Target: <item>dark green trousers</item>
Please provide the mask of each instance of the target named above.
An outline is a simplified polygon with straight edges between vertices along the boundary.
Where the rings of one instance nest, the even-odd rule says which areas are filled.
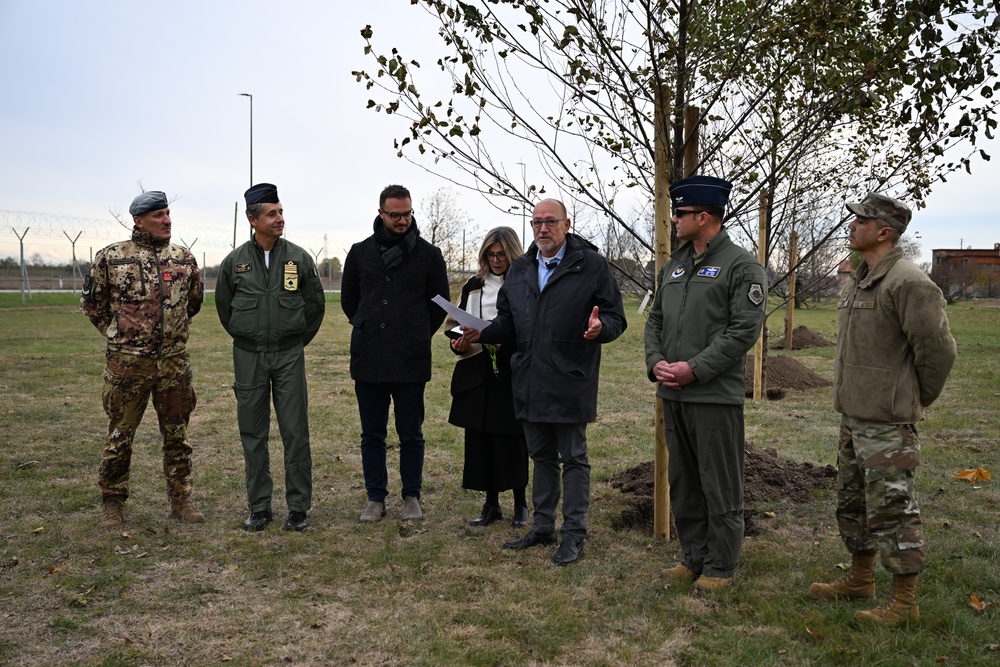
[[[271,352],[252,352],[233,347],[235,378],[233,387],[237,401],[237,416],[244,453],[247,496],[251,512],[270,510],[273,484],[269,462],[270,403],[272,399],[284,448],[285,492],[288,511],[307,512],[311,507],[312,480],[311,473],[312,467],[308,423],[308,401],[303,346],[299,345],[288,350]]]
[[[683,402],[664,400],[665,432],[669,456],[668,471],[671,505],[683,554],[683,564],[696,573],[713,577],[731,577],[736,570],[744,535],[743,507],[745,442],[743,406]]]

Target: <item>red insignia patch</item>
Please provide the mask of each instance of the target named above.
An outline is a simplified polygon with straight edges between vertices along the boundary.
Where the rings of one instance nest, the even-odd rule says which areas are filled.
[[[168,271],[164,271],[166,272],[163,272],[163,280],[166,282],[171,282],[172,280],[172,273]]]

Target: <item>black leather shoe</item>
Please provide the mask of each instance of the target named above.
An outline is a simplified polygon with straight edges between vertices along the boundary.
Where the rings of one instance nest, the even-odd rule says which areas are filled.
[[[272,513],[269,509],[263,511],[253,512],[250,517],[245,520],[243,526],[245,531],[252,532],[262,531],[272,520]]]
[[[481,513],[478,517],[471,521],[469,525],[473,527],[485,527],[503,518],[502,511],[499,506],[493,506],[488,504],[484,504]]]
[[[580,538],[564,537],[552,560],[555,565],[560,566],[567,566],[579,561],[583,554],[584,539]]]
[[[554,532],[543,534],[531,530],[523,537],[517,540],[509,541],[503,544],[503,549],[512,549],[516,550],[523,549],[538,545],[550,545],[556,543],[556,537]]]
[[[299,511],[291,511],[284,525],[284,530],[299,532],[304,531],[307,527],[306,513]]]
[[[515,507],[511,525],[516,528],[522,528],[527,526],[532,521],[527,507]]]

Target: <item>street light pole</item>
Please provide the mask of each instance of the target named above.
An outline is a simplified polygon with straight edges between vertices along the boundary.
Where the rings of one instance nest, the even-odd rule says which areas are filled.
[[[248,93],[241,93],[238,95],[248,97],[250,102],[250,122],[249,131],[250,139],[249,143],[250,153],[250,185],[252,188],[253,184],[253,95]]]

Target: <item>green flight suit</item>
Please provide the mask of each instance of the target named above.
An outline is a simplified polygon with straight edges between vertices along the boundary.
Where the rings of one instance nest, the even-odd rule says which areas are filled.
[[[237,415],[244,452],[247,496],[251,513],[270,510],[273,483],[269,465],[270,401],[272,397],[284,448],[286,500],[289,511],[307,512],[311,507],[312,467],[308,425],[308,401],[303,349],[318,333],[325,311],[325,299],[322,285],[312,257],[303,249],[279,237],[270,252],[267,267],[263,249],[252,239],[231,252],[222,263],[216,290],[216,307],[223,326],[232,337],[235,379],[233,387],[237,400]]]

